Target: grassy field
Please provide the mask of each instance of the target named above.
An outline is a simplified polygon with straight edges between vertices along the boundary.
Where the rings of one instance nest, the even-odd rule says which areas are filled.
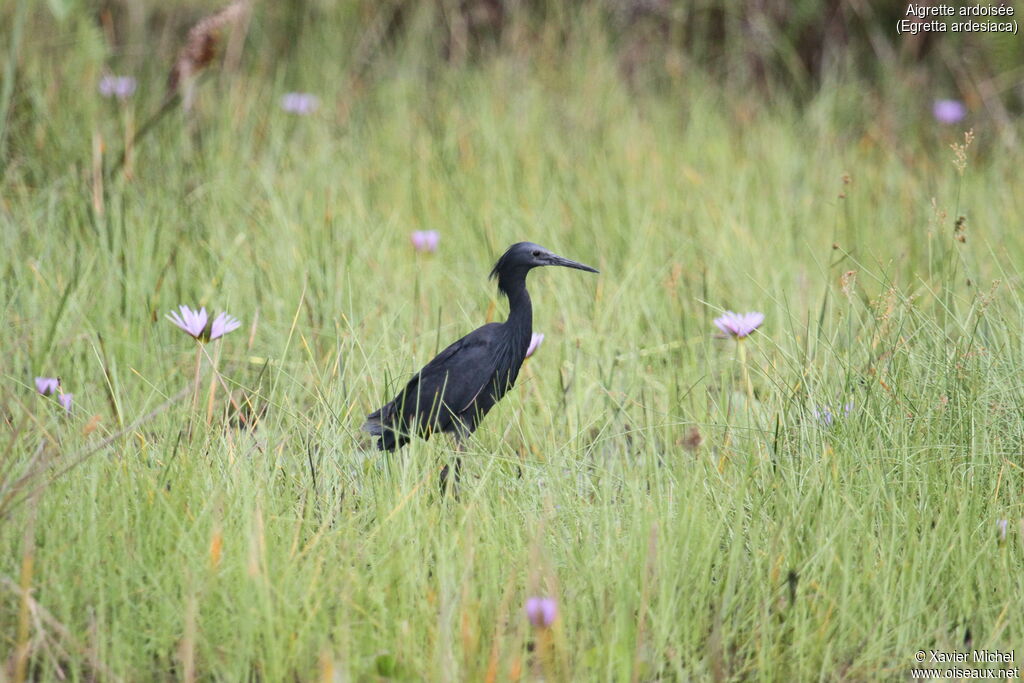
[[[1024,189],[1019,154],[981,120],[963,149],[967,127],[935,124],[928,93],[903,92],[901,101],[862,104],[853,84],[836,82],[800,110],[752,91],[730,92],[694,72],[663,89],[633,91],[601,40],[578,41],[561,54],[509,55],[448,71],[401,56],[387,75],[352,93],[339,66],[308,49],[285,65],[211,76],[199,85],[192,115],[175,110],[136,145],[124,172],[108,173],[128,136],[159,105],[165,70],[143,71],[138,92],[122,103],[96,94],[105,52],[97,33],[66,28],[76,48],[58,56],[27,41],[3,143],[8,153],[0,185],[0,410],[3,420],[0,541],[0,651],[12,680],[190,680],[872,680],[907,679],[917,650],[1008,649],[1023,642],[1022,487]],[[470,443],[460,498],[439,498],[435,481],[453,446],[440,437],[383,457],[358,427],[406,378],[448,342],[507,311],[486,274],[505,246],[524,239],[600,268],[600,276],[559,269],[534,270],[529,282],[543,345]],[[233,313],[242,328],[201,348],[163,317],[181,303]],[[718,337],[712,320],[725,309],[765,312],[764,327],[743,342]],[[531,626],[522,607],[531,595],[557,598],[560,613],[551,630]],[[322,98],[315,114],[300,117],[279,109],[282,93],[306,89]],[[74,398],[71,414],[33,388],[35,376],[58,376]],[[437,253],[416,254],[408,238],[413,229],[441,232]]]

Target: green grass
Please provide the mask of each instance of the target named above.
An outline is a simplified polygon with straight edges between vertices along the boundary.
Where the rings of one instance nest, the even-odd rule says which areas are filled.
[[[131,118],[137,124],[159,104],[161,74],[122,107],[93,96],[103,54],[97,37],[82,27],[67,58],[31,51],[20,68],[0,194],[0,353],[4,516],[0,527],[0,646],[13,677],[20,646],[36,679],[370,680],[379,675],[411,680],[545,679],[550,680],[867,680],[907,678],[916,650],[977,648],[1008,649],[1022,640],[1022,326],[1023,187],[1017,155],[980,123],[962,177],[951,163],[961,130],[933,130],[926,100],[900,102],[874,116],[837,83],[801,112],[689,76],[664,93],[631,92],[601,41],[579,41],[560,56],[506,56],[456,70],[435,70],[408,57],[357,95],[343,90],[338,68],[310,51],[287,68],[211,78],[200,87],[192,129],[177,111],[138,144],[130,173],[99,182],[92,164],[94,139],[112,164]],[[537,329],[547,340],[471,441],[460,499],[438,499],[436,473],[453,456],[451,443],[440,437],[385,458],[358,429],[364,417],[445,344],[507,310],[485,275],[505,246],[525,238],[601,269],[600,276],[550,268],[530,275]],[[208,347],[194,409],[195,344],[162,317],[180,302],[231,311],[244,327]],[[734,341],[716,338],[711,320],[723,309],[765,311],[765,327],[744,343],[754,395],[748,394]],[[326,101],[313,118],[290,118],[276,104],[297,78]],[[530,595],[557,596],[561,615],[551,633],[532,631],[522,612]],[[35,375],[59,375],[76,402],[71,417],[32,389]],[[266,413],[254,431],[235,428],[226,389]],[[407,234],[416,228],[442,231],[440,251],[414,255]],[[826,428],[813,411],[854,407]],[[953,224],[967,215],[966,242],[955,240]]]

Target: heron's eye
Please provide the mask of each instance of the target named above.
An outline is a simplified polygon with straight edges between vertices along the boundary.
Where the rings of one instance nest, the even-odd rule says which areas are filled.
[[[541,254],[541,252],[536,250],[532,252],[533,257],[539,257]]]

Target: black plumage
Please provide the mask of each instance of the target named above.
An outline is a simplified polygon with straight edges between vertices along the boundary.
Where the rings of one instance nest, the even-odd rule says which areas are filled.
[[[511,245],[491,270],[491,278],[497,279],[499,291],[509,299],[509,318],[503,323],[490,323],[479,328],[447,347],[417,373],[393,400],[369,415],[363,429],[378,437],[378,449],[392,451],[405,445],[414,434],[426,439],[434,432],[451,433],[460,445],[476,428],[486,413],[514,386],[532,336],[532,305],[526,286],[526,276],[532,268],[544,266],[562,266],[598,273],[594,268],[560,257],[533,243],[523,242]]]

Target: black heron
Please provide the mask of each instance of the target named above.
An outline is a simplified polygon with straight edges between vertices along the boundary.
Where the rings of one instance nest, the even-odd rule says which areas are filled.
[[[514,386],[532,336],[532,305],[526,286],[526,276],[532,268],[544,266],[562,266],[597,273],[594,268],[559,256],[534,243],[520,242],[509,247],[492,269],[489,277],[497,279],[499,292],[508,297],[510,309],[506,322],[486,324],[447,347],[417,373],[394,399],[369,415],[363,429],[376,436],[378,449],[392,451],[404,446],[414,434],[426,439],[434,432],[445,432],[453,435],[460,450],[465,440],[476,428],[485,414]],[[447,475],[446,466],[442,474],[442,489]],[[456,477],[459,464],[456,460]]]

